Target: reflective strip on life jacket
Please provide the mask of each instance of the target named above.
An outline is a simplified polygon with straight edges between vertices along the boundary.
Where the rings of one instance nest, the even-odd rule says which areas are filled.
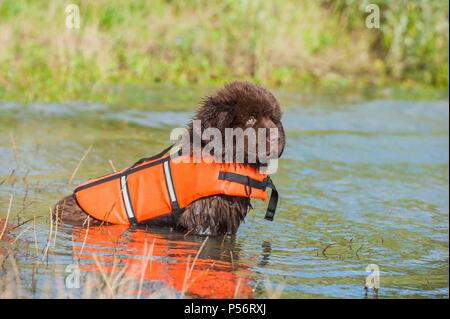
[[[174,189],[171,173],[170,168],[169,161],[165,161],[163,164],[166,183],[171,203],[172,211],[175,212],[179,210],[178,202],[176,196]]]
[[[120,178],[122,197],[124,204],[126,213],[131,224],[132,223],[136,223],[136,221],[133,209],[131,205],[131,203],[127,185],[127,177],[128,176],[124,175]]]
[[[119,172],[88,181],[77,187],[74,192],[77,203],[86,213],[97,219],[113,224],[132,224],[141,223],[168,214],[178,214],[184,208],[194,201],[207,196],[220,195],[239,196],[266,200],[266,187],[271,188],[272,192],[265,218],[272,221],[276,209],[278,198],[278,193],[270,178],[267,174],[262,174],[255,168],[244,164],[195,161],[191,158],[185,158],[176,154],[171,156],[166,154],[168,149],[152,157],[143,159],[129,167]]]

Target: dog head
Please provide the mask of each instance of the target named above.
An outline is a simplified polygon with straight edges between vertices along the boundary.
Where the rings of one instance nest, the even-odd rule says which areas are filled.
[[[236,135],[232,139],[232,148],[235,154],[242,152],[244,163],[253,163],[251,159],[256,159],[255,164],[262,164],[271,159],[280,157],[285,147],[285,136],[283,126],[281,121],[282,113],[278,102],[271,92],[261,86],[245,82],[232,82],[216,92],[214,95],[206,97],[202,102],[200,107],[193,119],[200,121],[202,138],[201,146],[203,147],[211,141],[204,133],[208,128],[215,128],[221,132],[223,148],[222,153],[231,148],[226,145],[226,135],[240,128],[244,133],[244,141],[238,141]],[[189,135],[194,139],[195,131],[192,122],[188,126]],[[252,141],[251,133],[252,129],[255,134]]]

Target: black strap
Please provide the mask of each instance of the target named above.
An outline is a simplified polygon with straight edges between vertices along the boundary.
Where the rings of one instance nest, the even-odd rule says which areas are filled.
[[[269,201],[268,207],[265,215],[265,219],[271,221],[273,221],[277,206],[278,202],[278,196],[279,198],[278,192],[275,186],[269,176],[265,179],[266,183],[266,187],[271,188],[271,195]]]
[[[231,172],[227,172],[221,171],[220,170],[218,179],[221,180],[226,180],[235,182],[254,188],[265,190],[266,186],[264,181],[262,182],[259,181],[255,179],[249,178],[248,176],[235,173]]]
[[[275,186],[269,176],[266,177],[263,182],[253,179],[245,175],[229,172],[225,172],[221,171],[219,174],[219,180],[226,180],[231,181],[242,184],[247,187],[249,186],[251,192],[251,188],[255,188],[264,190],[267,188],[271,188],[271,194],[265,216],[265,219],[268,220],[273,221],[277,206],[278,202],[278,196],[279,198],[278,192]]]
[[[169,151],[175,144],[173,144],[171,145],[159,153],[150,157],[142,158],[132,165],[130,168],[132,168],[144,162],[153,160],[160,157]]]
[[[137,221],[138,220],[134,217],[132,218],[128,218],[130,225],[131,226],[135,226],[139,224]]]

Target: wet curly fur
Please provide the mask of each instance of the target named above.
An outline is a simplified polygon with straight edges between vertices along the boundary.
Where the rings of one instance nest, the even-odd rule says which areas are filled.
[[[279,152],[277,156],[281,156],[285,143],[284,130],[281,121],[281,110],[276,98],[267,90],[263,87],[246,82],[234,82],[227,85],[213,95],[206,97],[192,120],[201,120],[201,130],[212,127],[217,128],[224,134],[225,128],[248,128],[248,118],[256,119],[253,127],[278,128],[279,136],[276,142]],[[251,206],[249,198],[220,195],[216,195],[196,200],[187,207],[176,217],[169,215],[153,220],[147,224],[157,226],[174,227],[188,233],[204,235],[235,234]],[[98,225],[103,223],[85,214],[76,203],[74,196],[70,195],[61,200],[55,207],[54,214],[64,223]],[[194,135],[192,121],[187,126],[190,137]],[[267,143],[268,147],[273,147],[273,141],[256,141]],[[258,162],[253,164],[245,163],[249,165],[258,166],[263,165]],[[244,149],[244,160],[247,161],[247,155]],[[209,141],[202,141],[201,148]]]

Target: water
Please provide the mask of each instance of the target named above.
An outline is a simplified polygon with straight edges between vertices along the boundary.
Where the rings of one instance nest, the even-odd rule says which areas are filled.
[[[198,101],[179,97],[172,92],[173,100],[161,101],[157,91],[155,101],[144,107],[135,108],[77,103],[20,105],[12,103],[0,104],[0,230],[3,228],[11,193],[13,198],[9,221],[0,245],[0,255],[14,254],[25,295],[30,297],[57,294],[55,286],[60,286],[70,273],[70,265],[78,265],[83,279],[90,274],[115,274],[123,268],[123,274],[142,281],[142,289],[127,291],[126,296],[180,297],[185,293],[193,297],[319,298],[363,298],[368,264],[378,265],[380,272],[380,298],[448,298],[449,216],[449,101],[426,102],[358,99],[352,102],[344,99],[310,101],[305,103],[300,94],[277,92],[283,105],[287,144],[278,172],[273,178],[281,194],[279,209],[273,223],[264,220],[264,204],[257,203],[235,238],[208,238],[180,234],[166,229],[127,229],[118,226],[84,229],[61,225],[49,235],[49,207],[84,180],[111,172],[110,159],[118,170],[133,163],[138,159],[158,152],[170,143],[168,139],[170,129],[187,123]],[[73,170],[91,144],[93,149],[82,163],[72,183],[68,183]],[[70,293],[78,297],[87,296],[82,281],[81,288],[70,289]]]

